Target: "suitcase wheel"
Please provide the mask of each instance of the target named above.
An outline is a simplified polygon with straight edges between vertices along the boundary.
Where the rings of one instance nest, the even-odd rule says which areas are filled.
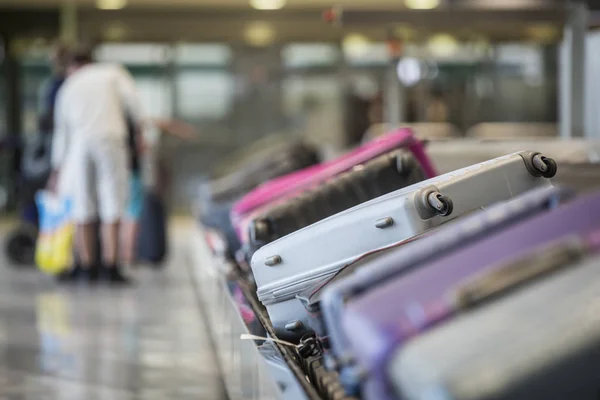
[[[29,229],[21,228],[10,234],[5,243],[5,252],[8,258],[16,267],[33,266],[34,264],[35,245],[37,236],[37,233],[35,229]]]
[[[448,216],[452,213],[453,209],[453,203],[451,199],[447,196],[445,196],[438,192],[433,192],[428,195],[428,201],[429,205],[433,208],[438,215],[443,216]]]
[[[270,224],[268,220],[264,218],[254,220],[249,227],[249,236],[252,243],[256,245],[268,242],[271,234],[271,228]]]
[[[541,154],[537,154],[532,158],[532,163],[535,169],[540,173],[542,177],[547,178],[551,178],[555,176],[557,172],[557,166],[556,162],[552,159],[547,157],[542,156]]]
[[[323,350],[319,342],[313,334],[308,334],[301,338],[300,342],[297,348],[298,353],[302,359],[306,359],[310,357],[314,357],[322,354]]]

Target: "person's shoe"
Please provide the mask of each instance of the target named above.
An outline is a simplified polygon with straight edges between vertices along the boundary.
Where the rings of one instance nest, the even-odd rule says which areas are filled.
[[[80,274],[79,280],[85,283],[92,284],[93,284],[97,283],[100,278],[100,267],[96,266],[93,266],[88,268],[82,269],[82,270]]]
[[[108,282],[113,285],[117,285],[124,286],[130,285],[133,283],[132,279],[125,275],[123,273],[119,267],[114,266],[106,268],[107,277]]]
[[[82,274],[83,274],[84,270],[80,265],[75,265],[75,266],[68,270],[64,271],[58,275],[56,276],[56,280],[60,283],[70,283],[78,281]]]

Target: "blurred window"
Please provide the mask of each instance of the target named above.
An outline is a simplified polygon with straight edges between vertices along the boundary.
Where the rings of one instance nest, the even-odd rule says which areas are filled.
[[[176,70],[175,81],[175,90],[176,96],[175,103],[177,107],[176,114],[180,117],[206,126],[206,123],[219,123],[228,117],[233,106],[234,92],[234,80],[229,68],[233,58],[233,52],[228,45],[217,43],[199,43],[195,44],[181,44],[176,46],[174,60]],[[216,126],[214,130],[218,131],[223,127]]]
[[[41,92],[51,75],[48,58],[50,47],[48,43],[41,40],[17,40],[16,46],[18,49],[20,74],[19,72],[20,82],[22,132],[26,137],[37,132],[38,128],[38,114],[41,96]]]
[[[544,78],[544,64],[542,51],[540,46],[520,44],[508,44],[498,46],[497,51],[497,58],[499,65],[507,67],[516,67],[512,71],[523,77],[526,83],[533,84],[540,84]],[[505,68],[507,72],[511,70]]]
[[[181,44],[176,47],[175,52],[175,61],[178,66],[189,66],[196,65],[207,66],[211,65],[216,66],[228,66],[232,59],[232,51],[227,45],[219,44]]]
[[[282,82],[284,112],[288,119],[293,125],[294,129],[304,132],[306,138],[322,145],[340,146],[343,142],[342,133],[342,119],[343,111],[341,82],[332,74],[324,74],[308,76],[296,75],[288,77]]]
[[[298,43],[296,44],[290,44],[284,47],[282,52],[282,56],[284,67],[288,69],[314,68],[317,67],[334,67],[338,62],[340,55],[339,49],[335,44],[321,43]]]
[[[109,62],[114,62],[124,64],[129,66],[134,65],[163,65],[169,61],[170,48],[166,45],[156,44],[109,43],[98,46],[94,55],[98,61]]]
[[[359,67],[368,66],[380,66],[387,65],[390,61],[389,52],[386,44],[382,42],[365,42],[358,40],[346,40],[343,46],[344,57],[347,63],[351,66]]]
[[[195,121],[205,119],[220,119],[226,117],[230,109],[233,99],[234,83],[232,78],[228,72],[224,71],[194,71],[186,70],[178,74],[176,78],[177,93],[178,115],[183,118]]]

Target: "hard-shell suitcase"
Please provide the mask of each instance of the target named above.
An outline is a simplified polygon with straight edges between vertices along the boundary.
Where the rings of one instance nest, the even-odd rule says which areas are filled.
[[[201,185],[199,194],[200,206],[200,220],[206,227],[210,228],[224,238],[227,247],[226,252],[227,258],[233,259],[235,252],[240,248],[240,243],[229,217],[232,207],[239,198],[249,191],[265,181],[305,168],[318,162],[318,156],[316,150],[310,146],[301,142],[286,143],[279,143],[268,151],[262,151],[254,158],[246,159],[244,163],[239,165],[239,169],[224,176],[212,180]]]
[[[254,217],[258,216],[268,208],[273,202],[293,196],[312,188],[341,173],[352,169],[357,165],[362,164],[394,149],[405,148],[412,152],[421,165],[428,178],[436,175],[434,168],[426,154],[423,144],[413,136],[412,131],[408,129],[400,129],[360,147],[336,159],[275,179],[260,186],[245,196],[233,206],[231,213],[231,220],[242,243],[248,243],[248,226]]]
[[[410,243],[403,241],[395,244],[388,248],[372,252],[345,266],[329,280],[308,288],[297,296],[307,310],[308,324],[322,341],[331,336],[333,354],[343,355],[347,346],[339,321],[343,314],[345,300],[368,290],[402,272],[441,257],[448,252],[470,244],[516,223],[552,209],[573,196],[572,190],[561,187],[548,186],[529,191],[516,197],[455,221],[429,232],[426,236]]]
[[[589,232],[600,227],[600,194],[594,194],[562,205],[553,211],[536,216],[458,250],[452,252],[419,268],[397,276],[392,280],[347,302],[341,324],[352,350],[348,355],[342,373],[347,388],[361,387],[366,399],[382,400],[392,397],[385,378],[385,369],[393,352],[400,348],[411,338],[450,318],[456,290],[468,280],[479,274],[497,272],[503,264],[534,248],[571,235]],[[365,379],[364,371],[368,372]]]
[[[160,196],[150,190],[145,196],[139,223],[140,226],[137,241],[137,258],[141,261],[149,262],[156,266],[160,266],[164,260],[168,251],[167,236],[167,217],[164,203]]]
[[[264,182],[290,173],[318,163],[319,159],[316,149],[305,143],[298,141],[290,143],[278,145],[268,151],[264,151],[255,158],[251,158],[240,164],[236,170],[224,176],[212,180],[203,185],[202,190],[207,197],[216,202],[222,202],[237,199]]]
[[[297,378],[290,369],[283,357],[275,346],[269,342],[265,342],[257,349],[263,358],[267,366],[270,377],[274,380],[281,391],[282,398],[291,399],[302,399],[307,398],[297,380]]]
[[[536,187],[550,185],[549,180],[544,178],[553,176],[556,171],[555,163],[536,152],[523,152],[505,156],[415,184],[354,207],[288,235],[259,249],[252,258],[251,265],[259,299],[266,307],[272,322],[279,335],[293,339],[305,332],[307,322],[303,305],[294,297],[301,291],[332,276],[344,265],[366,253],[412,237],[466,213],[518,195]]]
[[[250,223],[250,245],[255,249],[318,221],[359,204],[423,180],[427,178],[419,163],[412,154],[404,149],[400,149],[383,155],[340,175],[333,178],[322,185],[285,202],[275,206]]]
[[[600,314],[596,311],[600,300],[600,259],[597,254],[590,257],[589,251],[598,252],[600,245],[600,236],[596,230],[589,238],[572,238],[509,264],[499,274],[481,277],[479,281],[469,282],[460,296],[471,294],[473,299],[464,303],[457,303],[455,318],[417,337],[392,354],[387,369],[388,378],[398,398],[406,400],[425,400],[441,398],[451,400],[529,400],[598,399],[598,366],[600,362]]]

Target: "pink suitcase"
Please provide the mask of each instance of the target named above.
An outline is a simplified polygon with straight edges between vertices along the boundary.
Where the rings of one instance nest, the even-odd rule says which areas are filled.
[[[437,175],[435,170],[425,151],[423,143],[414,137],[412,130],[406,128],[402,128],[389,133],[374,140],[334,160],[319,164],[267,182],[246,195],[233,206],[230,216],[231,220],[242,243],[248,243],[248,225],[254,218],[277,202],[296,195],[360,164],[400,147],[406,148],[412,152],[421,165],[428,179]]]

